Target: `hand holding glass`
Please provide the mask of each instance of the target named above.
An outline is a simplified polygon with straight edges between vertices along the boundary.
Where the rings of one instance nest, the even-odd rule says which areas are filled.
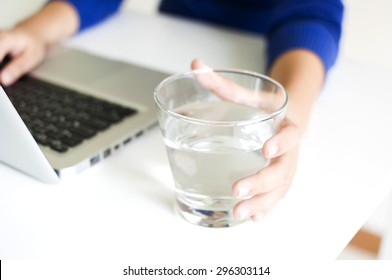
[[[232,196],[232,186],[238,180],[254,174],[269,164],[261,150],[264,143],[275,133],[279,123],[283,120],[287,103],[287,94],[283,87],[272,79],[257,73],[239,70],[224,70],[200,69],[168,77],[157,87],[154,93],[158,118],[164,141],[167,149],[169,160],[175,183],[176,201],[176,208],[179,214],[191,223],[211,227],[225,227],[235,225],[244,221],[235,218],[233,214],[233,207],[240,201]]]

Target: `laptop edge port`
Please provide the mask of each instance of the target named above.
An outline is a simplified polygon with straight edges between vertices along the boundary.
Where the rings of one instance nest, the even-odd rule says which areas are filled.
[[[111,154],[111,149],[109,148],[107,149],[103,152],[103,158],[106,158],[110,156]]]
[[[127,139],[123,141],[124,146],[125,145],[131,142],[132,140],[132,138],[131,137],[127,138]]]
[[[100,155],[96,155],[91,158],[90,159],[90,165],[92,166],[99,162],[100,160]]]

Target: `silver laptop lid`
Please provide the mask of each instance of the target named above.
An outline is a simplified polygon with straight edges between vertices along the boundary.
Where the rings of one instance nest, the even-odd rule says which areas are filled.
[[[51,166],[34,139],[5,93],[2,87],[0,87],[0,152],[0,161],[34,177],[48,183],[55,183],[59,181],[59,178],[54,170]]]

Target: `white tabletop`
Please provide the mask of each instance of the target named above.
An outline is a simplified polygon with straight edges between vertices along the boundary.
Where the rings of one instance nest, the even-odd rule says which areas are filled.
[[[386,196],[392,187],[392,163],[389,157],[392,153],[390,125],[392,98],[389,88],[390,71],[371,68],[340,59],[332,72],[314,109],[309,128],[303,140],[297,174],[289,193],[265,219],[257,223],[249,222],[231,228],[213,229],[191,225],[175,215],[173,209],[172,179],[160,132],[156,129],[138,139],[107,160],[71,179],[56,185],[47,185],[0,164],[0,258],[33,259],[70,258],[120,258],[143,264],[154,262],[210,263],[260,265],[260,260],[295,258],[329,260],[335,259],[356,232]],[[162,16],[150,16],[124,12],[73,39],[68,44],[105,55],[171,72],[187,71],[192,58],[199,57],[215,68],[232,67],[263,71],[264,42],[257,37]]]

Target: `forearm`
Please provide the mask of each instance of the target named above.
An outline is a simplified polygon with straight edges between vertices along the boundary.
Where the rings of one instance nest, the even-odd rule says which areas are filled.
[[[52,44],[70,36],[78,30],[79,22],[78,14],[77,13],[73,6],[68,3],[61,1],[54,2],[51,2],[44,6],[40,11],[16,25],[15,29],[22,29],[33,33],[47,44]]]
[[[271,66],[269,75],[283,85],[287,91],[289,96],[289,103],[287,111],[287,117],[297,125],[302,133],[305,131],[313,104],[324,82],[325,72],[323,64],[320,58],[314,53],[304,49],[296,49],[287,52],[277,58]]]

